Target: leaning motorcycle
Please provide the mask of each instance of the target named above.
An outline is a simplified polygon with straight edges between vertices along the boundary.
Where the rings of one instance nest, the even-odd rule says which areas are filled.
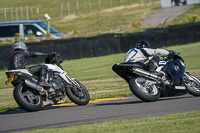
[[[180,53],[176,53],[172,55],[165,57],[159,62],[158,67],[154,73],[148,71],[148,70],[147,66],[142,63],[138,62],[130,62],[120,63],[114,64],[112,68],[114,72],[115,72],[124,79],[128,82],[130,90],[132,91],[132,93],[140,99],[147,102],[151,102],[156,101],[161,97],[167,97],[184,95],[184,94],[188,93],[195,96],[200,96],[200,80],[196,77],[192,75],[187,72],[185,72],[185,68],[186,66],[182,57],[179,56]]]
[[[48,87],[44,87],[39,85],[39,76],[33,75],[26,69],[24,69],[10,70],[5,72],[8,78],[9,79],[5,82],[7,86],[11,82],[15,88],[14,87],[13,94],[14,98],[18,105],[23,109],[29,111],[37,111],[42,107],[51,105],[64,103],[66,100],[66,95],[68,96],[71,101],[78,105],[85,105],[89,103],[90,97],[88,92],[86,88],[79,82],[75,79],[74,78],[70,78],[61,66],[62,60],[58,60],[58,56],[61,54],[53,53],[48,56],[45,60],[45,65],[47,70],[46,77],[45,81],[46,80],[50,86]]]

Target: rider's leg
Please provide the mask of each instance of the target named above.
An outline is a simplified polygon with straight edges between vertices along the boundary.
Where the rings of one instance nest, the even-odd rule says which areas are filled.
[[[41,78],[39,83],[41,86],[45,86],[47,87],[50,85],[47,83],[46,76],[47,71],[46,66],[42,65],[41,64],[40,74],[40,78]]]
[[[49,85],[45,79],[45,77],[47,70],[46,72],[46,67],[43,65],[37,65],[39,66],[35,66],[27,68],[28,72],[29,71],[34,75],[38,75],[39,77],[39,84],[42,86],[49,86]]]
[[[158,69],[158,65],[160,58],[158,56],[154,56],[153,58],[149,60],[148,66],[148,70],[151,72],[156,72],[157,67]]]
[[[155,73],[159,76],[162,77],[163,75],[163,73],[159,72],[158,72],[155,70],[159,67],[158,66],[160,60],[159,56],[155,56],[149,61],[148,66],[148,70],[151,72]]]

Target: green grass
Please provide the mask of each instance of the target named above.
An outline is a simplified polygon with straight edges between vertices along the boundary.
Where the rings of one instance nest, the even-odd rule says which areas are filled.
[[[186,66],[186,70],[190,71],[191,70],[196,70],[200,68],[200,57],[199,59],[200,55],[199,51],[200,49],[200,43],[198,42],[199,43],[194,43],[187,45],[174,46],[168,47],[164,47],[164,48],[169,50],[173,50],[177,52],[178,52],[182,53],[180,54],[183,58],[185,62]]]
[[[152,2],[151,4],[147,4],[150,0],[143,0],[143,4],[140,4],[140,0],[131,0],[132,6],[129,6],[128,0],[121,0],[121,5],[122,6],[118,7],[118,0],[112,0],[112,8],[109,8],[109,0],[101,0],[101,11],[98,11],[97,0],[91,0],[91,8],[92,12],[88,15],[88,9],[87,0],[79,0],[79,16],[76,15],[75,6],[75,0],[65,0],[67,1],[59,0],[49,2],[48,0],[33,1],[29,0],[23,1],[25,0],[0,0],[0,8],[8,7],[12,7],[39,6],[40,10],[40,15],[39,19],[46,21],[44,17],[43,17],[46,12],[51,16],[52,20],[51,21],[51,25],[59,31],[70,35],[71,37],[76,36],[91,36],[117,29],[121,29],[120,33],[121,32],[134,32],[141,31],[141,28],[133,28],[132,26],[133,22],[141,21],[143,19],[160,8],[160,0],[151,0]],[[195,7],[193,8],[169,22],[167,25],[184,24],[189,22],[189,16],[196,14],[200,17],[200,5],[195,5]],[[70,11],[71,15],[67,16],[66,2],[69,1],[71,6]],[[63,15],[60,19],[60,5],[62,2],[64,4]],[[3,12],[1,9],[0,14],[0,21],[3,21]],[[10,19],[10,10],[7,10],[7,19]],[[75,30],[79,30],[81,34],[75,34]],[[21,13],[18,13],[19,18]],[[15,19],[15,13],[13,13],[14,17]],[[24,19],[26,19],[24,13]]]
[[[76,59],[77,60],[64,61],[63,64],[64,69],[65,69],[70,77],[74,77],[86,86],[86,87],[89,91],[91,98],[91,99],[95,99],[113,97],[132,95],[131,91],[130,91],[127,83],[113,72],[112,69],[112,65],[119,62],[123,62],[125,57],[125,53],[120,53],[122,54],[117,54],[99,57],[90,58]],[[186,65],[186,70],[190,72],[199,78],[200,78],[200,42],[196,43],[189,44],[177,46],[165,47],[165,49],[172,50],[174,50],[181,53],[181,55],[185,61]],[[0,73],[0,102],[0,111],[3,111],[15,108],[18,108],[18,106],[15,102],[13,98],[12,92],[13,88],[11,85],[7,86],[3,85],[6,79],[5,73],[3,72],[7,70],[1,70]]]
[[[109,32],[115,32],[111,30],[120,29],[122,31],[116,31],[121,33],[128,32],[136,32],[146,30],[143,28],[135,28],[131,26],[135,22],[140,21],[146,17],[160,8],[160,0],[150,0],[153,2],[149,5],[149,0],[143,0],[143,4],[140,4],[140,0],[131,0],[132,6],[129,6],[128,0],[121,0],[121,5],[122,6],[118,7],[118,0],[112,0],[112,8],[109,8],[109,0],[101,0],[101,11],[98,11],[97,0],[91,0],[91,8],[92,12],[88,15],[88,9],[87,0],[79,0],[79,16],[76,15],[75,6],[75,0],[69,0],[71,8],[70,9],[71,15],[67,16],[66,2],[68,1],[58,0],[49,2],[48,0],[33,1],[29,0],[24,1],[22,0],[0,0],[0,8],[8,7],[12,7],[39,6],[40,10],[40,15],[39,19],[46,21],[44,17],[43,17],[46,12],[51,16],[52,20],[51,21],[51,25],[59,31],[70,35],[70,37],[83,36],[92,36]],[[184,24],[189,22],[189,16],[196,14],[200,16],[200,5],[195,5],[195,7],[193,8],[169,22],[167,25]],[[62,2],[64,4],[63,15],[60,19],[60,5]],[[0,21],[3,21],[3,11],[0,11]],[[7,15],[7,19],[10,19],[10,12],[11,11],[7,10],[8,14]],[[74,30],[77,30],[81,33],[75,33]],[[13,13],[14,17],[15,19],[15,13]],[[24,19],[26,19],[24,13]],[[20,13],[17,15],[20,16]]]
[[[70,34],[72,34],[74,30],[78,30],[82,33],[87,33],[100,32],[100,33],[112,30],[119,29],[125,29],[131,26],[133,22],[139,21],[158,9],[160,8],[160,7],[159,3],[155,3],[157,4],[147,6],[143,5],[138,7],[130,8],[126,8],[119,10],[118,10],[111,12],[106,13],[100,12],[100,13],[83,16],[81,16],[75,19],[69,20],[68,18],[66,21],[62,20],[60,21],[60,25],[62,25],[64,27],[69,27],[63,32],[71,31],[67,33]],[[61,28],[62,27],[57,27],[57,29]]]
[[[55,132],[64,133],[80,133],[84,132],[91,133],[139,133],[173,133],[171,132],[178,133],[199,133],[200,129],[199,125],[200,117],[200,111],[195,111],[197,112],[180,113],[155,117],[140,118],[112,121],[105,122],[92,124],[76,126],[72,126],[63,128],[47,129],[37,130],[26,132],[27,133],[57,133]]]
[[[87,0],[79,0],[79,16],[76,15],[75,6],[75,0],[68,0],[71,6],[70,11],[71,15],[67,16],[66,1],[58,0],[49,2],[48,0],[33,1],[29,0],[24,1],[22,0],[0,0],[0,8],[8,7],[12,7],[39,6],[40,10],[40,15],[39,19],[46,21],[44,17],[43,17],[46,12],[51,16],[52,20],[51,21],[51,25],[59,31],[68,34],[72,37],[72,36],[76,36],[73,31],[77,30],[82,33],[77,36],[87,36],[91,34],[91,35],[95,35],[99,33],[102,34],[102,33],[117,29],[121,29],[121,32],[131,32],[138,31],[138,28],[134,28],[131,26],[133,22],[139,21],[143,19],[160,8],[160,4],[159,0],[151,0],[153,4],[147,4],[150,0],[143,0],[143,4],[140,4],[140,0],[132,0],[132,6],[129,7],[128,0],[121,0],[121,5],[122,6],[118,7],[118,0],[112,0],[112,8],[109,9],[108,0],[101,0],[101,11],[98,11],[97,0],[91,0],[91,7],[92,13],[88,14]],[[168,23],[168,25],[180,24],[184,24],[189,22],[189,16],[196,14],[200,17],[200,5],[195,5],[195,7],[177,17]],[[60,5],[62,2],[64,4],[63,15],[60,19]],[[3,11],[0,11],[0,21],[3,21]],[[7,10],[8,14],[7,15],[7,19],[10,19],[10,12],[11,11]],[[15,13],[13,13],[14,17],[15,19]],[[26,20],[24,12],[24,18]],[[17,15],[20,16],[20,13]]]
[[[200,18],[200,5],[198,4],[199,5],[195,5],[195,7],[180,15],[175,18],[168,23],[169,25],[180,24],[190,23],[189,18],[191,15],[198,15]]]
[[[27,1],[21,0],[0,0],[0,8],[8,7],[12,7],[39,6],[40,10],[40,15],[39,19],[46,21],[44,17],[43,17],[46,12],[51,16],[52,20],[51,21],[51,25],[59,31],[68,34],[72,36],[75,30],[79,30],[82,34],[89,33],[107,31],[117,29],[130,27],[133,22],[139,21],[158,9],[160,8],[159,0],[151,0],[153,4],[147,4],[150,0],[143,0],[143,5],[138,5],[140,2],[140,0],[132,0],[132,6],[137,4],[136,8],[135,6],[130,7],[128,4],[128,0],[121,0],[121,5],[118,9],[118,0],[112,0],[112,7],[113,8],[109,9],[109,0],[101,0],[101,12],[98,11],[97,0],[91,0],[91,10],[92,10],[91,14],[88,14],[88,8],[87,4],[88,0],[79,0],[79,16],[76,15],[75,6],[75,0],[69,0],[71,6],[70,10],[71,15],[67,16],[66,3],[68,1],[58,0],[49,2],[49,0],[42,0],[38,1],[26,0]],[[63,16],[60,20],[60,4],[63,3],[64,5]],[[0,21],[3,21],[3,11],[0,11]],[[8,14],[7,15],[7,19],[10,19],[10,12],[11,11],[7,10]],[[15,19],[15,13],[13,13],[14,17]],[[24,19],[26,19],[24,13]],[[20,16],[20,13],[17,15]]]
[[[112,77],[116,76],[116,74],[112,72],[111,67],[112,69],[112,65],[118,62],[123,62],[125,57],[126,53],[120,53],[122,54],[117,54],[99,57],[89,58],[85,58],[76,60],[72,60],[64,62],[63,65],[66,70],[67,70],[69,75],[73,77],[77,77],[78,80],[89,80],[99,78],[105,78]],[[199,54],[200,48],[200,42],[196,43],[195,43],[184,45],[174,46],[168,47],[164,47],[164,49],[171,50],[182,53],[180,55],[182,56],[185,61],[186,65],[187,65],[186,70],[190,70],[199,69],[200,67],[200,52]],[[76,70],[76,72],[73,71]]]

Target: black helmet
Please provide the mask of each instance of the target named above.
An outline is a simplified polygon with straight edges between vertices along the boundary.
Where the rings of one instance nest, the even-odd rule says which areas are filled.
[[[138,42],[137,41],[136,47],[137,49],[146,48],[150,48],[150,45],[147,41],[143,40]]]

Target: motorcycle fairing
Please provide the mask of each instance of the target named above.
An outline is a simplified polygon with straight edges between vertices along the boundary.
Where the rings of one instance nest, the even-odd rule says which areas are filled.
[[[133,77],[133,73],[129,70],[134,67],[140,68],[144,68],[146,66],[142,63],[138,62],[127,62],[125,63],[118,63],[114,65],[113,64],[112,70],[116,73],[121,77],[127,81]]]
[[[8,70],[11,72],[19,72],[30,75],[30,76],[34,76],[26,69],[18,69],[14,70]]]
[[[55,64],[43,64],[47,66],[50,71],[58,72],[61,77],[69,84],[73,84],[72,83],[76,85],[78,84],[75,82],[75,79],[69,77],[66,72]]]
[[[17,80],[18,83],[23,83],[23,79],[24,77],[35,82],[38,82],[38,78],[37,77],[32,75],[27,69],[18,69],[14,70],[9,70],[5,72],[10,72],[15,73],[13,74],[18,76],[16,78],[15,76],[12,82],[11,82],[13,86],[16,86],[17,85],[15,80]]]
[[[182,85],[183,77],[185,69],[185,65],[181,59],[175,59],[175,60],[167,64],[166,67],[163,68],[166,73],[168,74],[171,79],[174,86],[180,86]]]
[[[158,66],[165,66],[167,62],[162,60],[160,60]]]

